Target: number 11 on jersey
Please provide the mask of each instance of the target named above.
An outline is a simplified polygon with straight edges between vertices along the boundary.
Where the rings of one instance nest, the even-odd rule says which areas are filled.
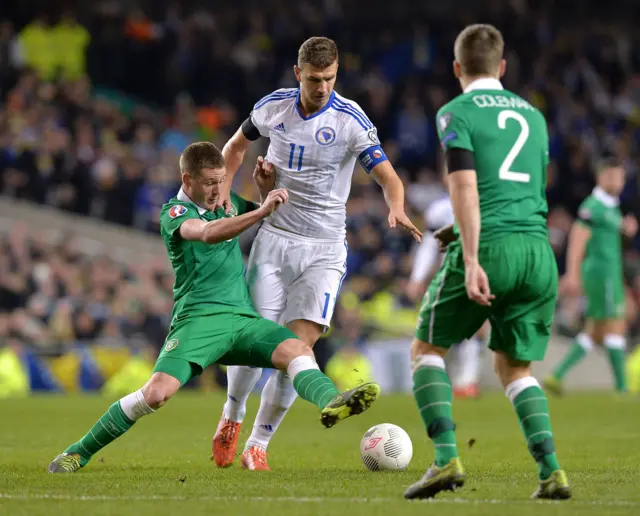
[[[294,161],[296,153],[298,153],[297,166],[297,170],[300,171],[302,167],[302,164],[305,146],[295,144],[291,142],[290,146],[289,165],[289,169],[293,169]]]

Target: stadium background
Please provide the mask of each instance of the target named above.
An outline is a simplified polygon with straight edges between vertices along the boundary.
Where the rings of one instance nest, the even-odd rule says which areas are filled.
[[[404,181],[411,218],[424,228],[423,211],[442,192],[438,179],[440,156],[433,120],[437,108],[460,91],[450,71],[452,42],[460,28],[472,21],[492,22],[505,33],[508,69],[503,83],[542,109],[548,119],[552,162],[549,175],[550,235],[562,272],[567,234],[578,205],[593,187],[593,164],[601,155],[614,154],[625,162],[629,177],[623,195],[623,210],[640,216],[639,144],[640,140],[640,36],[631,22],[640,15],[638,2],[617,0],[615,11],[599,1],[478,1],[438,2],[326,0],[320,2],[254,1],[192,1],[2,1],[0,11],[0,398],[37,390],[129,392],[146,379],[165,334],[170,315],[172,278],[158,234],[158,207],[178,190],[177,156],[190,141],[206,139],[222,146],[258,99],[276,88],[295,86],[292,69],[299,44],[310,35],[334,37],[341,51],[337,90],[358,102],[376,125],[386,151]],[[387,230],[385,205],[379,189],[361,169],[356,171],[348,209],[349,269],[331,333],[317,347],[319,361],[342,383],[373,373],[386,390],[406,389],[407,346],[415,324],[416,303],[406,297],[407,279],[412,266],[412,243],[405,233]],[[637,343],[638,323],[635,306],[640,299],[640,237],[625,245],[629,316]],[[552,363],[579,322],[580,302],[569,300],[558,305],[557,327],[547,362]],[[609,386],[608,374],[593,373],[605,363],[595,356],[578,369],[572,381],[585,388]],[[250,151],[233,189],[249,197],[254,194],[249,178],[251,165],[267,144]],[[193,386],[208,389],[224,383],[223,371],[211,370]],[[253,233],[242,236],[243,250],[249,250]]]

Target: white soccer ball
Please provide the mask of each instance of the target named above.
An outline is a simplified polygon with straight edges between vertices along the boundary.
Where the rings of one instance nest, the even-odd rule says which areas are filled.
[[[396,425],[386,423],[377,425],[369,429],[364,435],[360,444],[360,451],[362,460],[365,466],[371,471],[394,470],[403,470],[407,468],[411,460],[413,451],[412,441],[406,431]]]

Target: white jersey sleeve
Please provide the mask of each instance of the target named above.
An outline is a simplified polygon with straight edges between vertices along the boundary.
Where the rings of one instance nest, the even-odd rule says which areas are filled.
[[[435,201],[425,210],[425,217],[426,227],[434,232],[442,227],[453,223],[454,219],[453,208],[450,200],[448,196]]]
[[[378,163],[388,160],[380,144],[376,128],[357,103],[341,98],[336,98],[333,105],[335,109],[351,115],[345,119],[347,123],[347,143],[349,152],[356,157],[365,170],[369,173]]]

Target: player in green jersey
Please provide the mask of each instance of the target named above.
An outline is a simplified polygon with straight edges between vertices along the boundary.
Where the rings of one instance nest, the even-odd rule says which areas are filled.
[[[557,295],[558,275],[555,259],[547,235],[545,186],[548,161],[548,138],[545,119],[539,111],[514,93],[504,90],[500,80],[506,69],[503,53],[504,43],[500,32],[491,25],[472,25],[463,30],[454,43],[454,72],[464,92],[441,108],[437,115],[437,128],[449,176],[449,189],[454,212],[456,240],[450,244],[442,267],[429,286],[422,305],[415,338],[411,348],[415,399],[428,434],[435,444],[435,461],[420,480],[407,489],[405,498],[429,498],[444,490],[452,490],[464,484],[465,474],[458,455],[452,411],[452,389],[445,367],[444,356],[452,345],[472,336],[488,318],[491,324],[490,348],[494,353],[495,370],[516,412],[532,456],[538,464],[539,485],[533,497],[563,499],[571,497],[570,487],[556,457],[546,396],[533,376],[530,362],[544,359]]]
[[[232,194],[232,210],[227,214],[223,208],[215,209],[226,174],[225,164],[221,153],[213,144],[203,142],[190,145],[180,157],[182,187],[178,195],[163,206],[161,213],[161,233],[175,273],[174,306],[170,329],[150,379],[142,388],[115,402],[82,439],[71,445],[51,462],[48,469],[52,473],[74,472],[86,465],[95,453],[130,429],[139,418],[152,413],[163,405],[189,380],[211,364],[240,365],[275,368],[287,371],[299,396],[321,408],[321,423],[328,428],[343,419],[366,410],[379,394],[379,386],[370,382],[340,394],[331,380],[319,370],[310,347],[289,330],[258,315],[253,306],[244,278],[244,265],[237,236],[252,225],[268,216],[281,204],[289,200],[285,189],[273,190],[276,176],[266,177],[258,166],[253,174],[264,202],[259,206]]]
[[[579,295],[583,289],[586,300],[586,324],[583,331],[576,337],[574,344],[549,377],[544,380],[545,388],[558,396],[563,392],[562,381],[567,373],[583,359],[596,343],[606,348],[614,377],[617,392],[625,392],[627,388],[625,373],[626,324],[621,232],[628,237],[633,237],[637,230],[637,220],[630,214],[623,219],[620,209],[618,197],[625,184],[625,169],[614,160],[606,160],[598,166],[597,185],[590,196],[586,198],[579,208],[578,217],[571,230],[567,254],[567,271],[561,282],[560,292],[564,295]]]

